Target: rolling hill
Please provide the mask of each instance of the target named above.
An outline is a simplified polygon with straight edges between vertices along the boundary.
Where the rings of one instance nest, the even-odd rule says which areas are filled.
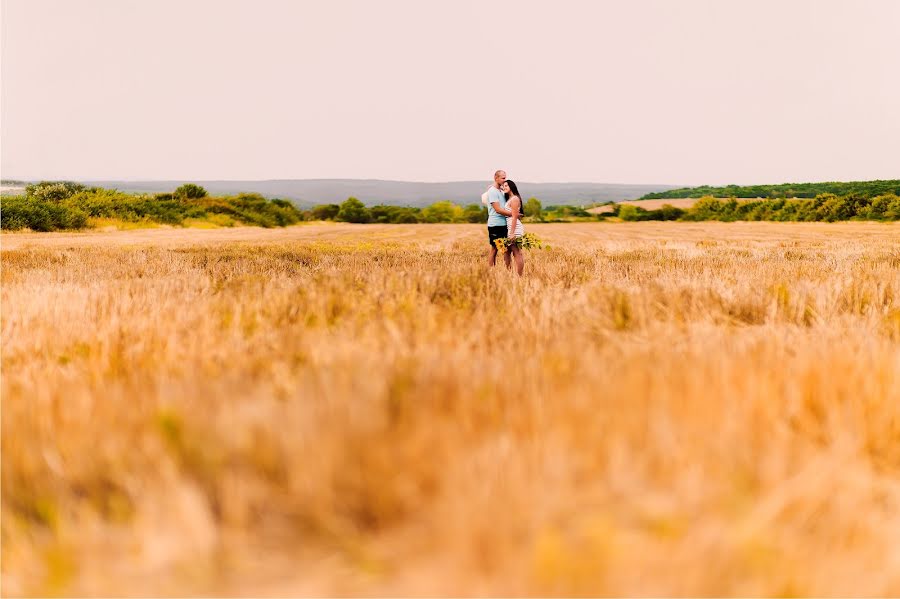
[[[231,195],[243,192],[256,192],[270,198],[290,199],[300,206],[342,202],[352,195],[368,205],[380,204],[423,207],[438,201],[449,200],[462,204],[479,203],[481,193],[488,187],[489,181],[462,181],[431,183],[360,179],[317,179],[289,180],[232,181],[227,180],[199,181],[170,180],[166,181],[128,181],[100,180],[82,181],[82,183],[129,192],[170,192],[186,181],[204,186],[212,195]],[[670,185],[643,185],[588,183],[535,183],[519,182],[519,189],[526,198],[537,197],[544,205],[561,204],[583,205],[589,203],[635,199],[647,194],[676,188]]]

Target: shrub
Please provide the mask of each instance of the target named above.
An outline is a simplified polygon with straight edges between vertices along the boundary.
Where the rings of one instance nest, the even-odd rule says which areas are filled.
[[[441,201],[430,205],[422,210],[421,215],[424,222],[436,223],[465,222],[463,217],[464,211],[461,207],[449,201]]]
[[[418,210],[414,208],[405,207],[400,209],[395,213],[391,222],[397,224],[412,224],[420,222],[420,214]]]
[[[26,196],[31,199],[55,202],[59,202],[87,189],[84,185],[75,182],[67,181],[43,181],[36,184],[26,185]]]
[[[619,207],[618,217],[625,221],[635,221],[646,220],[642,217],[649,212],[642,208],[629,204],[624,204]]]
[[[63,200],[53,201],[26,196],[2,198],[3,229],[29,228],[40,231],[86,227],[88,217],[117,219],[129,222],[144,220],[175,225],[180,225],[188,218],[207,219],[218,224],[242,223],[267,227],[291,225],[300,221],[303,215],[290,201],[278,199],[269,200],[258,194],[241,194],[235,197],[215,198],[206,196],[194,199],[177,198],[174,194],[138,195],[111,190],[95,188],[82,190]]]
[[[551,220],[555,220],[574,217],[591,217],[592,215],[582,208],[569,205],[552,205],[542,209],[542,214],[547,218]]]
[[[542,206],[540,201],[536,198],[532,197],[525,203],[524,209],[525,215],[533,218],[540,219],[542,215]]]
[[[63,229],[77,229],[84,228],[87,224],[87,213],[74,207],[50,201],[42,200],[31,197],[14,196],[0,199],[0,227],[7,230],[12,230],[28,228],[34,231],[51,231]]]
[[[186,199],[197,199],[205,197],[208,195],[206,190],[201,186],[190,183],[179,186],[174,192],[174,196],[177,198]]]
[[[377,205],[369,208],[370,218],[370,222],[381,223],[391,223],[395,224],[400,223],[415,223],[420,222],[420,212],[418,208],[403,207],[384,205]]]
[[[324,204],[322,205],[318,205],[312,208],[310,212],[312,220],[335,220],[340,210],[340,206],[336,204]]]
[[[661,208],[653,212],[659,216],[659,220],[669,221],[672,220],[677,220],[685,214],[685,210],[673,206],[669,204],[664,204]]]
[[[892,199],[890,199],[884,212],[885,218],[893,220],[900,220],[900,196],[894,195],[892,196],[887,196]]]
[[[487,221],[488,215],[488,211],[486,207],[480,204],[470,204],[465,207],[463,213],[463,218],[464,222],[473,223],[483,223]]]
[[[695,220],[699,221],[706,220],[721,220],[725,207],[725,202],[716,199],[711,197],[705,197],[698,200],[690,209],[685,217],[686,220]]]
[[[370,218],[369,211],[361,201],[354,197],[350,197],[340,205],[340,209],[336,218],[340,221],[355,223],[364,223],[369,222]]]

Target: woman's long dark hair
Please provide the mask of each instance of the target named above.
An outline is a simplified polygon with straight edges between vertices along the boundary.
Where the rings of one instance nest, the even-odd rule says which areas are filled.
[[[516,196],[520,199],[519,216],[525,216],[524,207],[524,202],[521,195],[518,190],[516,184],[511,180],[507,179],[505,182],[507,183],[510,189],[510,193],[505,194],[505,199],[508,201],[512,194]]]

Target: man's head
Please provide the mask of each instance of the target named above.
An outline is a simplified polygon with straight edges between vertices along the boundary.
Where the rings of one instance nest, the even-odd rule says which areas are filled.
[[[494,178],[495,185],[498,189],[505,182],[506,178],[506,172],[502,170],[495,171]]]

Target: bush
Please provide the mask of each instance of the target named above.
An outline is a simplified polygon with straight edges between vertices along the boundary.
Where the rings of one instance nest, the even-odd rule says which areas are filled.
[[[421,214],[424,222],[433,223],[465,222],[463,217],[464,213],[463,208],[449,201],[441,201],[430,205],[422,210]]]
[[[340,206],[336,204],[325,204],[321,205],[317,205],[310,210],[311,220],[335,220],[340,210]]]
[[[76,208],[51,201],[42,200],[31,197],[14,196],[0,199],[0,228],[8,230],[14,230],[26,228],[36,231],[53,231],[63,229],[79,229],[87,226],[87,214],[83,211]]]
[[[174,197],[182,199],[199,199],[207,196],[207,191],[201,186],[190,183],[179,186],[174,192]]]
[[[340,221],[355,223],[364,223],[369,222],[370,218],[369,212],[363,203],[353,196],[342,203],[336,218]]]
[[[893,196],[887,196],[892,199],[890,199],[884,212],[884,218],[892,220],[900,220],[900,196],[895,195]]]
[[[414,224],[420,222],[420,215],[418,209],[405,207],[400,209],[395,213],[391,222],[395,224]]]
[[[473,223],[483,223],[487,221],[488,215],[487,207],[480,204],[470,204],[465,207],[463,213],[463,218],[464,222]]]
[[[546,219],[555,220],[577,217],[591,217],[592,215],[582,208],[569,205],[552,205],[542,209],[542,214]]]
[[[187,201],[183,204],[187,209],[196,208],[201,216],[204,213],[222,214],[230,216],[236,220],[245,224],[266,227],[284,226],[297,223],[302,219],[302,214],[291,202],[284,200],[268,200],[259,194],[253,193],[244,193],[237,196],[220,198],[203,198]]]
[[[84,185],[75,182],[67,181],[43,181],[36,184],[26,185],[26,197],[36,200],[59,202],[87,189]]]
[[[657,220],[671,221],[680,219],[685,214],[685,210],[673,206],[669,204],[664,204],[659,210],[654,211],[660,218]]]
[[[538,219],[540,219],[542,215],[542,206],[540,201],[536,198],[533,197],[528,199],[524,206],[524,211],[526,216]]]
[[[647,210],[630,204],[624,204],[619,207],[618,217],[625,221],[634,221],[647,220],[643,217],[649,212]]]
[[[241,194],[235,197],[214,198],[206,196],[194,199],[178,198],[171,194],[142,195],[128,194],[114,190],[94,189],[80,191],[62,201],[49,201],[26,196],[2,198],[3,228],[8,229],[30,228],[39,231],[87,227],[87,218],[111,218],[129,222],[146,221],[176,225],[181,225],[187,218],[207,219],[211,222],[232,224],[239,223],[266,227],[285,226],[299,222],[303,215],[290,201],[278,199],[269,200],[258,194]]]
[[[722,216],[726,216],[726,202],[710,197],[705,197],[698,200],[690,209],[685,217],[688,220],[695,220],[699,221],[706,220],[722,220]]]
[[[370,217],[370,222],[399,224],[400,223],[415,223],[420,222],[420,212],[418,208],[403,207],[384,205],[376,205],[369,209]]]

